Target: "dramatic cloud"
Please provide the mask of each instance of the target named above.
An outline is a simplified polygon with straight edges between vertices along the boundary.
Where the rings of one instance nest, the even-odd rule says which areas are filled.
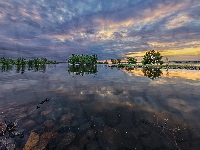
[[[127,56],[142,56],[145,51],[152,49],[160,51],[163,55],[173,59],[179,56],[179,59],[191,59],[195,60],[200,52],[200,2],[196,0],[153,0],[155,1],[141,0],[134,1],[128,0],[59,0],[55,1],[51,0],[36,0],[38,1],[24,0],[17,1],[11,0],[0,2],[0,57],[11,57],[15,58],[20,56],[29,57],[45,57],[59,61],[66,60],[72,53],[83,54],[97,54],[102,59],[121,58]]]

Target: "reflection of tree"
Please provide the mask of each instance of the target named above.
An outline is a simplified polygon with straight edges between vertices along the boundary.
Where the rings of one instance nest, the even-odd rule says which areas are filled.
[[[68,65],[68,72],[76,75],[82,75],[83,76],[85,74],[96,74],[98,72],[97,69],[97,65]]]
[[[2,73],[3,72],[12,70],[13,66],[11,65],[2,65],[1,68]]]
[[[39,71],[45,72],[46,70],[46,64],[36,65],[37,66],[29,64],[27,65],[29,66],[25,65],[18,65],[14,66],[16,67],[16,72],[19,73],[23,74],[25,71],[28,66],[28,68],[29,72],[30,70]],[[13,69],[13,65],[2,65],[1,67],[1,71],[4,72],[9,71]]]
[[[143,75],[153,80],[160,77],[163,73],[162,72],[160,69],[161,68],[150,68],[146,67],[148,68],[143,68],[142,72],[145,74]]]
[[[19,74],[20,70],[22,75],[25,71],[25,67],[26,69],[25,65],[17,65],[17,74],[18,72]]]
[[[128,71],[134,70],[134,68],[128,67],[124,68]]]

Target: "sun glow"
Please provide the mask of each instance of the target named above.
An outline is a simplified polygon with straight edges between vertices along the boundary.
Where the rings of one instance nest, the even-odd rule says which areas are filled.
[[[186,55],[196,55],[200,54],[200,47],[195,47],[193,48],[188,48],[176,49],[160,50],[156,50],[163,56],[171,56]],[[134,52],[130,52],[125,55],[128,57],[136,57],[138,56],[143,57],[148,50],[146,51]]]

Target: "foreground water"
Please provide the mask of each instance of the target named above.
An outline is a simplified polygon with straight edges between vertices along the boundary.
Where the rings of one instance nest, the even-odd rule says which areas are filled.
[[[83,150],[81,149],[92,150],[98,149],[109,150],[156,149],[199,149],[200,145],[200,83],[199,71],[183,70],[170,70],[167,72],[162,69],[163,75],[159,78],[152,80],[142,75],[144,73],[139,69],[128,71],[121,69],[98,66],[98,71],[97,75],[84,75],[84,76],[69,74],[67,64],[60,64],[47,68],[45,72],[26,71],[24,74],[16,73],[14,70],[0,73],[0,106],[1,118],[5,117],[9,120],[18,120],[16,130],[24,133],[24,138],[16,137],[12,138],[7,135],[0,137],[0,143],[7,143],[7,147],[14,147],[17,149],[58,149]],[[51,100],[40,104],[46,98]]]

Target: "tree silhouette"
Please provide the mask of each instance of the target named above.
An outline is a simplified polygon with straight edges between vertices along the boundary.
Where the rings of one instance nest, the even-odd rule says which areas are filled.
[[[160,55],[160,53],[154,50],[149,50],[151,51],[146,52],[146,54],[145,54],[143,59],[142,62],[143,65],[150,64],[156,64],[154,63],[162,65],[163,63],[163,61],[161,60],[163,56]]]

